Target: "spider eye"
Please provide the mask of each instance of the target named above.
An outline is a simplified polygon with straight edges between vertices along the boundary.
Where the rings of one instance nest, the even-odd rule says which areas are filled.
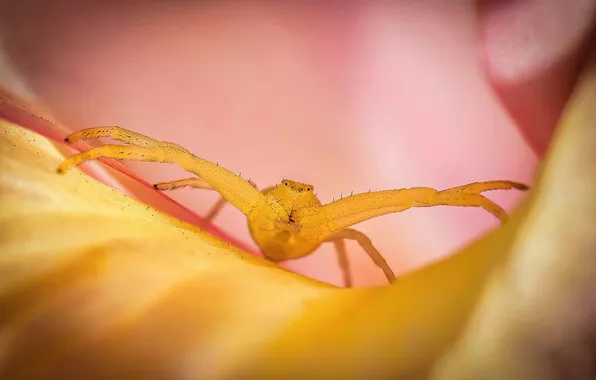
[[[309,191],[312,189],[309,187],[307,187],[306,190]]]
[[[287,186],[288,186],[288,182],[284,182],[284,185]]]
[[[303,190],[303,188],[299,188],[299,192],[302,192]]]

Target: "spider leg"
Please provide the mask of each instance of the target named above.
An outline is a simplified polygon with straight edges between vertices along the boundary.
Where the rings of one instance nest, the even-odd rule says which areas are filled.
[[[322,211],[325,216],[326,234],[331,235],[348,227],[369,219],[391,213],[404,211],[413,207],[432,207],[441,205],[465,207],[481,207],[497,217],[503,222],[507,220],[507,213],[499,206],[479,193],[491,190],[514,189],[525,190],[529,188],[525,185],[520,183],[508,181],[489,181],[487,182],[478,182],[439,191],[429,187],[421,187],[363,193],[337,200],[324,206]]]
[[[502,221],[506,221],[508,217],[507,213],[499,206],[484,196],[479,193],[486,191],[515,189],[524,191],[529,189],[527,185],[511,181],[487,181],[485,182],[477,182],[444,190],[439,192],[440,195],[446,195],[448,200],[451,198],[448,205],[463,206],[478,206],[483,208],[499,218]],[[467,198],[462,204],[457,204],[458,194],[466,194]]]
[[[199,176],[224,198],[245,215],[249,215],[258,204],[265,201],[265,197],[252,184],[230,171],[211,162],[198,157],[194,155],[184,148],[174,143],[158,141],[149,137],[118,127],[101,127],[87,129],[74,133],[64,140],[73,143],[80,140],[110,137],[130,145],[126,146],[120,145],[107,145],[91,149],[67,158],[57,169],[59,173],[63,173],[82,162],[102,157],[120,159],[156,162],[175,163],[187,171]]]
[[[215,190],[212,186],[207,183],[204,179],[196,177],[193,177],[184,179],[166,182],[162,182],[152,185],[157,189],[161,191],[168,191],[186,187],[190,187],[208,190]],[[211,207],[204,217],[206,220],[211,221],[219,214],[224,206],[228,203],[226,199],[221,196],[216,203]],[[248,180],[249,183],[256,187],[256,184],[252,181]]]
[[[157,190],[164,191],[169,191],[178,189],[186,187],[191,187],[200,189],[211,190],[215,190],[212,186],[207,183],[204,179],[196,177],[193,177],[184,179],[165,182],[161,182],[153,185]],[[218,201],[211,207],[204,217],[206,220],[211,221],[220,213],[225,204],[227,204],[227,200],[223,197],[219,197]]]
[[[167,182],[163,182],[157,183],[152,186],[158,190],[163,191],[167,191],[174,190],[186,187],[190,187],[209,190],[215,190],[212,186],[207,183],[204,179],[195,177],[188,178],[179,180],[175,180]]]
[[[350,276],[349,267],[347,261],[347,257],[344,244],[344,240],[355,240],[368,255],[371,259],[384,273],[390,284],[396,280],[396,276],[386,261],[380,253],[374,246],[369,238],[363,233],[357,230],[349,228],[339,231],[326,240],[331,241],[335,244],[337,250],[340,263],[344,276],[344,280],[348,288],[352,284]]]
[[[116,126],[101,126],[103,127],[88,128],[71,134],[65,138],[65,141],[69,143],[75,143],[80,140],[88,140],[108,137],[122,142],[126,144],[147,148],[154,148],[164,144],[174,145],[176,144],[161,142],[152,138],[126,129]]]
[[[341,238],[327,240],[333,243],[337,253],[339,266],[342,273],[344,285],[347,289],[353,286],[351,275],[351,271],[349,263],[345,246],[345,240]]]

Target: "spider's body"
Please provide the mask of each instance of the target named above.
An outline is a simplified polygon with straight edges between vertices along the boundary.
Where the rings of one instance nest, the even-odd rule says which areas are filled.
[[[343,240],[355,240],[384,273],[391,283],[396,278],[390,267],[366,235],[350,227],[363,221],[390,213],[399,212],[415,207],[431,207],[440,205],[483,208],[503,221],[507,218],[506,211],[482,195],[484,191],[515,188],[521,190],[528,189],[524,184],[510,181],[498,181],[476,182],[439,191],[428,187],[421,187],[379,191],[357,194],[323,205],[314,194],[312,185],[286,180],[275,186],[259,191],[253,183],[244,179],[224,168],[194,155],[184,148],[174,143],[164,142],[118,127],[100,127],[82,130],[67,137],[66,141],[72,143],[82,139],[110,137],[130,145],[107,145],[91,149],[68,158],[58,168],[58,172],[64,172],[72,166],[88,160],[104,157],[144,161],[176,163],[184,169],[198,176],[154,185],[159,190],[171,190],[187,186],[218,191],[222,198],[205,218],[212,219],[226,202],[230,203],[246,216],[250,233],[266,257],[273,261],[283,261],[303,257],[313,252],[323,243],[329,242],[335,245],[346,286],[351,286],[351,276]]]
[[[263,205],[258,206],[247,217],[249,230],[253,239],[261,249],[264,256],[273,261],[281,261],[303,257],[311,253],[319,247],[322,243],[320,230],[325,228],[326,221],[321,212],[321,203],[312,191],[314,186],[285,179],[278,186],[263,189],[264,196]]]

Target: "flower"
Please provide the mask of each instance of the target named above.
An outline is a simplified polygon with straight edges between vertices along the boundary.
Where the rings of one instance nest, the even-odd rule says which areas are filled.
[[[21,127],[32,127],[29,119],[16,124],[4,119],[0,120],[0,220],[3,228],[0,243],[0,373],[6,379],[45,378],[276,378],[292,376],[302,378],[420,378],[425,375],[433,379],[478,378],[489,373],[500,378],[538,378],[557,367],[577,369],[582,365],[572,353],[581,348],[596,319],[593,297],[596,237],[592,232],[596,221],[596,129],[593,124],[596,96],[596,58],[592,57],[564,114],[536,187],[507,225],[487,235],[448,258],[411,273],[385,288],[340,289],[287,271],[250,254],[187,223],[178,220],[75,171],[61,177],[54,172],[63,155],[47,138]],[[4,103],[4,114],[17,115],[13,104]]]

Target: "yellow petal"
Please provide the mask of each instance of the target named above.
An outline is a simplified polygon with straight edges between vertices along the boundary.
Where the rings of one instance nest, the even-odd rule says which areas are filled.
[[[595,378],[594,365],[595,356],[593,334],[596,323],[596,200],[596,50],[593,45],[581,76],[562,116],[540,178],[540,182],[526,218],[516,232],[507,265],[497,270],[484,293],[479,307],[459,342],[436,368],[435,379],[479,379],[487,374],[499,379],[551,379],[558,378],[581,379]]]

